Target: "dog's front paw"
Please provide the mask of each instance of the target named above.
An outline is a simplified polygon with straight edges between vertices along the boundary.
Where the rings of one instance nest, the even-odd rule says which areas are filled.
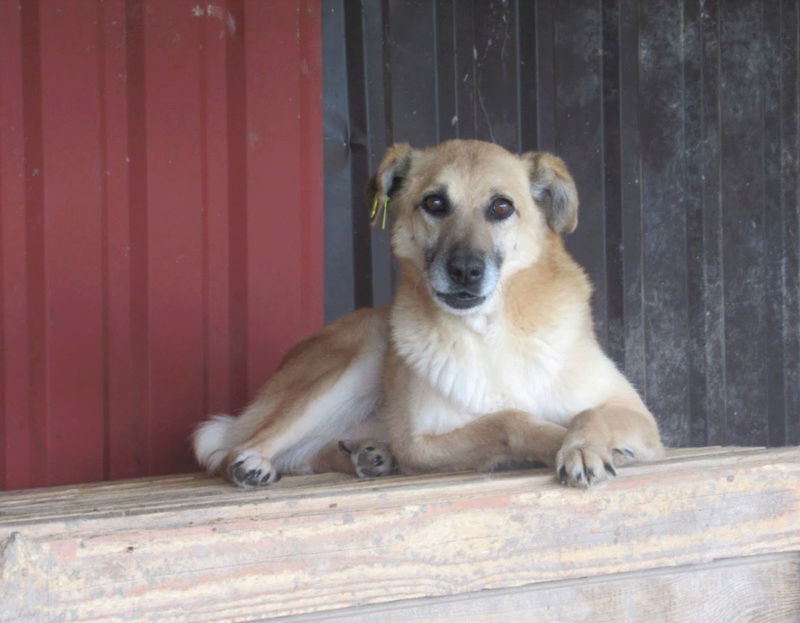
[[[556,472],[561,483],[565,485],[585,488],[611,479],[617,475],[613,459],[613,453],[600,446],[585,444],[572,444],[566,443],[558,452],[556,459]]]
[[[371,478],[389,475],[395,471],[396,465],[393,455],[387,443],[372,441],[366,441],[354,444],[342,441],[338,443],[341,451],[350,456],[357,476],[361,478]]]
[[[232,482],[242,488],[250,489],[268,485],[280,479],[280,475],[274,468],[270,462],[259,452],[255,450],[245,450],[238,454],[235,460],[229,465],[229,475]]]

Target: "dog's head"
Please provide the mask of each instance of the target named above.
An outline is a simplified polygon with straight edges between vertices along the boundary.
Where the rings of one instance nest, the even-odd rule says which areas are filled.
[[[527,153],[517,156],[496,145],[478,141],[453,140],[422,151],[399,143],[388,150],[372,183],[372,188],[378,197],[389,197],[393,217],[392,248],[398,260],[424,275],[432,297],[439,306],[454,314],[468,314],[481,309],[493,299],[501,284],[509,275],[536,262],[550,236],[573,231],[577,224],[578,201],[575,185],[563,162],[557,157],[544,153]]]

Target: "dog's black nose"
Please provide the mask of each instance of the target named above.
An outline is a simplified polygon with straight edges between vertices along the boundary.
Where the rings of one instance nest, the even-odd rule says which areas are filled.
[[[449,277],[454,283],[464,286],[471,286],[480,282],[483,276],[485,268],[484,254],[461,248],[456,248],[449,255],[446,266]]]

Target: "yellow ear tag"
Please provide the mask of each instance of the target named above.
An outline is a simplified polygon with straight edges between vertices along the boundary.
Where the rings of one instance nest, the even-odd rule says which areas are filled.
[[[385,196],[382,206],[379,207],[379,195],[376,193],[373,200],[370,213],[370,220],[374,223],[380,209],[383,211],[381,228],[385,230],[386,229],[388,208],[389,196]]]
[[[371,222],[374,222],[378,209],[378,196],[377,192],[374,196],[371,208],[369,217]]]

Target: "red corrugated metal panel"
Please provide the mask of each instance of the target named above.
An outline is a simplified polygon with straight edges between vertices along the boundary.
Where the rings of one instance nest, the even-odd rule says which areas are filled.
[[[241,408],[292,343],[319,327],[322,321],[322,199],[320,7],[314,0],[232,0],[210,4],[179,0],[31,1],[0,0],[0,349],[0,486],[13,488],[193,470],[187,438],[194,424],[207,413]]]

